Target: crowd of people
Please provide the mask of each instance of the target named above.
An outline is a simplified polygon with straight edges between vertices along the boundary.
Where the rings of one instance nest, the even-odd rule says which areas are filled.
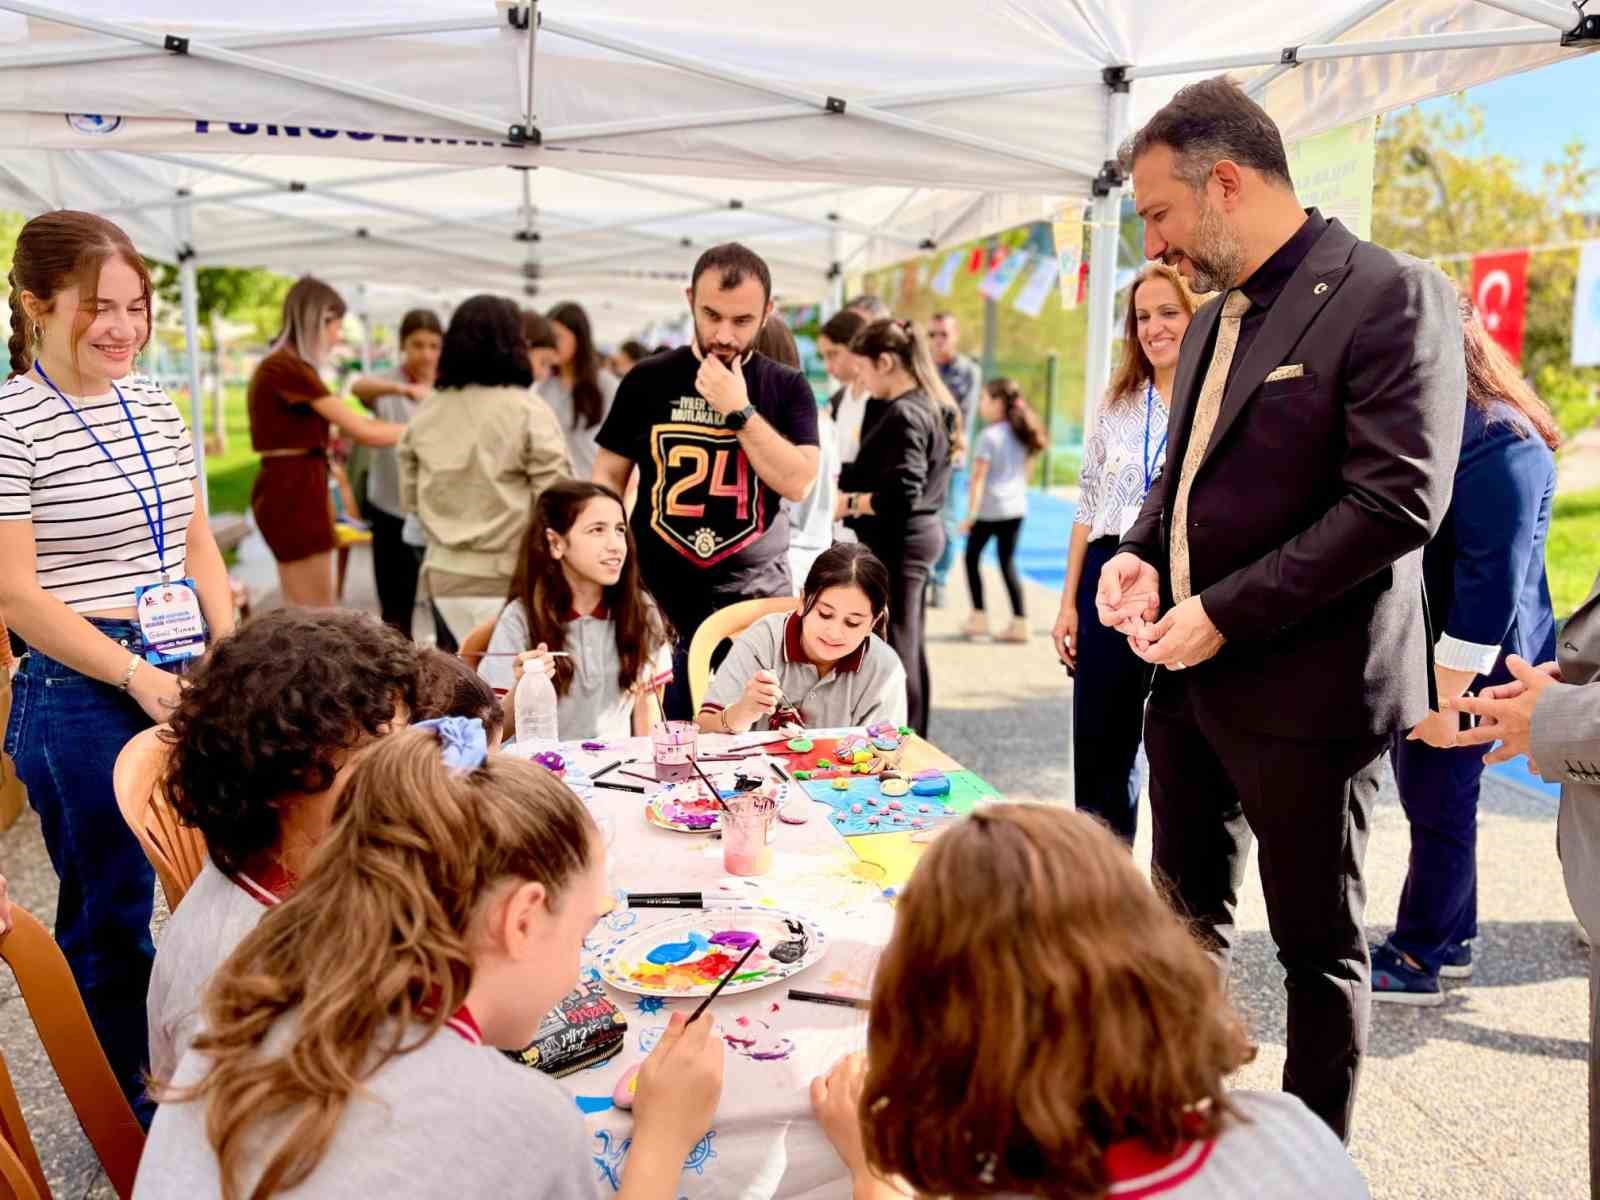
[[[518,733],[504,698],[532,663],[552,680],[563,739],[643,735],[657,717],[695,720],[703,731],[928,723],[932,699],[923,627],[965,533],[972,637],[988,634],[979,556],[994,541],[1013,619],[1002,640],[1027,640],[1015,560],[1030,464],[1048,436],[1013,380],[982,380],[948,313],[919,328],[865,297],[824,322],[817,344],[839,390],[819,404],[774,304],[768,264],[737,243],[707,250],[688,280],[693,340],[652,354],[630,342],[603,360],[579,304],[534,313],[490,295],[402,321],[396,370],[355,380],[356,410],[322,382],[346,309],[336,290],[308,276],[288,292],[281,335],[249,383],[256,525],[276,558],[284,606],[241,624],[197,488],[190,434],[161,390],[131,373],[151,330],[151,277],[123,230],[93,214],[55,211],[23,227],[11,273],[13,374],[0,391],[0,614],[23,646],[5,744],[29,790],[61,888],[55,928],[95,1030],[148,1138],[137,1195],[586,1194],[590,1159],[580,1114],[552,1081],[481,1048],[520,1049],[576,979],[583,939],[610,904],[605,840],[573,793],[541,767],[495,751]],[[1474,965],[1476,805],[1486,742],[1563,782],[1561,860],[1580,920],[1591,926],[1600,846],[1600,587],[1557,638],[1543,566],[1559,437],[1548,412],[1441,272],[1361,240],[1297,201],[1277,127],[1235,84],[1219,78],[1184,88],[1124,149],[1152,261],[1131,283],[1121,362],[1089,433],[1054,647],[1072,672],[1077,809],[992,805],[944,832],[915,868],[873,985],[867,1048],[812,1084],[812,1102],[858,1200],[906,1195],[1364,1196],[1346,1149],[1372,998],[1426,1005]],[[641,1071],[622,1195],[669,1198],[721,1095],[723,1042],[677,1013]],[[1288,988],[1284,1094],[1230,1092],[1224,1080],[1254,1052],[1224,985],[1242,865],[1252,839]],[[149,934],[154,878],[111,789],[116,754],[154,723],[167,749],[164,784],[178,818],[204,835],[208,861],[154,948]],[[330,447],[336,434],[370,449],[363,490],[383,619],[336,608]],[[1413,839],[1395,933],[1368,947],[1361,862],[1384,755],[1391,756]],[[687,645],[705,619],[733,602],[793,598],[737,636],[697,705],[688,685]],[[1151,768],[1152,880],[1133,865],[1141,743]],[[419,588],[432,604],[437,646],[410,637]],[[477,671],[452,651],[478,644]]]

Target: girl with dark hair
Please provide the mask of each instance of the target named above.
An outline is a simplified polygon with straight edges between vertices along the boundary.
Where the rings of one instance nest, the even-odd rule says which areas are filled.
[[[263,613],[217,644],[184,692],[162,739],[171,747],[163,786],[180,821],[203,834],[208,861],[165,927],[149,985],[147,1006],[151,1078],[167,1082],[198,1028],[201,992],[211,976],[265,912],[293,892],[329,826],[335,793],[359,750],[403,723],[418,707],[419,655],[410,641],[369,614],[346,609],[308,610],[290,608]]]
[[[841,385],[830,397],[828,402],[838,460],[842,464],[852,462],[859,451],[862,421],[869,396],[865,388],[858,383],[859,365],[850,348],[853,340],[869,322],[859,310],[846,308],[833,315],[822,325],[818,339],[818,347],[829,375]]]
[[[551,308],[547,315],[556,346],[555,370],[537,389],[552,409],[565,432],[574,479],[590,479],[597,450],[596,435],[614,400],[619,380],[604,363],[595,346],[589,319],[582,306],[566,301]]]
[[[1013,615],[1012,624],[999,640],[1021,644],[1029,640],[1022,587],[1015,565],[1015,552],[1027,507],[1027,473],[1034,457],[1043,451],[1048,441],[1042,423],[1015,382],[1003,377],[988,382],[982,393],[979,412],[987,426],[977,440],[973,458],[966,517],[957,528],[967,536],[965,565],[973,612],[964,632],[968,638],[988,636],[980,560],[989,538],[996,539],[999,561]]]
[[[567,479],[548,488],[538,497],[515,572],[479,672],[497,691],[512,691],[528,658],[543,658],[558,696],[557,725],[563,739],[620,738],[648,733],[651,722],[651,688],[671,669],[672,635],[654,602],[641,585],[632,536],[620,497],[604,485]],[[561,650],[571,657],[553,657]]]
[[[945,502],[953,456],[965,451],[959,412],[935,365],[926,339],[911,323],[885,319],[871,323],[855,337],[850,348],[858,361],[859,381],[875,399],[864,420],[859,455],[841,471],[837,512],[884,564],[892,580],[889,638],[906,669],[909,725],[926,736],[931,696],[924,637],[925,593],[932,567],[941,554],[946,535],[939,515]]]
[[[332,426],[358,443],[375,447],[394,446],[404,426],[371,418],[330,393],[318,372],[339,340],[346,308],[337,291],[321,281],[307,275],[296,282],[285,297],[281,330],[270,353],[258,364],[247,389],[252,443],[263,460],[250,499],[256,524],[277,562],[283,603],[327,608],[337,601],[334,559],[336,541],[329,487],[328,444]]]
[[[816,559],[804,584],[800,608],[792,613],[775,613],[760,619],[735,640],[727,656],[716,671],[696,719],[702,731],[734,733],[792,723],[818,728],[860,726],[883,720],[900,726],[906,714],[906,672],[893,650],[880,637],[889,616],[891,584],[885,565],[862,544],[835,544]]]
[[[830,416],[826,404],[819,404],[817,416],[819,452],[817,480],[803,501],[796,502],[786,499],[781,502],[790,520],[789,567],[797,595],[817,557],[833,544],[833,514],[840,470]],[[802,365],[799,350],[792,331],[781,317],[774,313],[764,324],[755,344],[756,351],[782,365],[801,371]]]
[[[553,375],[558,357],[556,340],[551,323],[543,315],[532,309],[526,309],[522,311],[523,333],[534,383],[536,389]]]
[[[498,750],[502,742],[505,724],[505,709],[489,683],[458,655],[434,648],[420,650],[418,672],[417,699],[412,715],[411,724],[452,716],[481,720],[485,730],[490,752]]]
[[[454,313],[444,339],[435,393],[419,408],[399,445],[401,505],[420,519],[427,541],[423,564],[444,649],[453,649],[475,626],[497,614],[519,564],[518,554],[535,500],[544,489],[571,473],[565,442],[550,406],[530,391],[532,377],[521,309],[509,299],[481,294],[464,302]]]
[[[450,717],[398,733],[363,755],[340,794],[335,822],[301,888],[262,919],[225,962],[204,994],[203,1029],[168,1088],[143,1155],[134,1194],[142,1200],[184,1197],[509,1197],[567,1200],[593,1192],[592,1140],[569,1094],[552,1078],[492,1050],[528,1047],[544,1019],[578,983],[583,943],[613,905],[600,833],[579,799],[546,769],[509,756],[489,754],[479,722]],[[672,1200],[684,1161],[711,1125],[722,1086],[725,1048],[710,1019],[694,1023],[676,1011],[638,1074],[629,1152],[618,1200]]]
[[[127,740],[167,717],[181,695],[177,672],[212,639],[228,635],[235,620],[227,574],[200,502],[190,435],[175,407],[152,380],[131,374],[151,331],[151,283],[145,263],[122,229],[99,216],[57,210],[29,220],[19,233],[10,274],[12,375],[0,387],[0,614],[28,648],[18,664],[4,746],[26,786],[60,885],[55,931],[107,1059],[142,1121],[152,1110],[142,1093],[147,1040],[142,1005],[154,951],[149,932],[154,882],[152,869],[119,812],[112,785],[114,762]],[[141,604],[162,604],[166,618],[188,616],[191,636],[174,645],[140,620]],[[187,596],[187,615],[169,604]]]
[[[1555,659],[1555,624],[1545,568],[1545,552],[1556,482],[1555,452],[1561,438],[1548,409],[1523,379],[1515,363],[1487,332],[1469,297],[1460,296],[1467,380],[1465,423],[1451,501],[1439,530],[1423,551],[1423,572],[1428,608],[1441,632],[1434,650],[1435,683],[1440,702],[1509,682],[1505,656],[1515,653],[1531,664]],[[1393,934],[1371,951],[1373,1000],[1430,1006],[1444,1001],[1441,979],[1470,976],[1477,925],[1476,860],[1477,811],[1484,760],[1480,746],[1457,746],[1461,714],[1447,710],[1433,712],[1410,731],[1394,734],[1390,750],[1401,802],[1410,827],[1411,851]]]
[[[1131,845],[1135,837],[1141,784],[1138,760],[1152,669],[1133,652],[1125,636],[1099,622],[1094,598],[1103,565],[1115,555],[1123,534],[1131,527],[1147,495],[1165,468],[1169,398],[1177,370],[1180,346],[1197,304],[1178,271],[1159,262],[1145,266],[1133,280],[1126,312],[1121,358],[1086,440],[1064,586],[1052,636],[1059,659],[1075,676],[1072,700],[1072,742],[1076,808],[1102,818]]]
[[[1367,1184],[1334,1134],[1292,1093],[1229,1090],[1225,1079],[1255,1056],[1243,1022],[1226,996],[1226,978],[1116,840],[1096,821],[1056,806],[1003,804],[982,807],[947,829],[926,851],[897,899],[894,932],[874,972],[866,1052],[846,1058],[810,1087],[814,1110],[852,1176],[854,1200],[933,1196],[1098,1200],[1110,1196],[1204,1200],[1367,1200]]]
[[[363,513],[372,526],[372,560],[380,608],[384,620],[409,637],[412,629],[420,562],[415,549],[402,538],[406,515],[400,501],[398,456],[392,447],[370,450]],[[381,419],[403,426],[409,423],[421,402],[433,391],[442,345],[443,329],[434,311],[415,308],[404,315],[398,330],[400,362],[392,372],[355,379],[350,391]]]

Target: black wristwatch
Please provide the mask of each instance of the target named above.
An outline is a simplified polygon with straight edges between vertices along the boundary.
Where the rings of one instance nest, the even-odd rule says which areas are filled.
[[[742,408],[725,415],[725,427],[736,432],[741,431],[756,413],[754,406],[748,403]]]

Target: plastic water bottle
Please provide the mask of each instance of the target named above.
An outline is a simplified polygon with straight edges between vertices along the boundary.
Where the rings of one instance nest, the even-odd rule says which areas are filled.
[[[516,736],[519,741],[534,739],[553,741],[558,740],[557,721],[557,694],[548,673],[545,661],[541,659],[531,659],[524,663],[522,676],[515,690],[514,707]]]

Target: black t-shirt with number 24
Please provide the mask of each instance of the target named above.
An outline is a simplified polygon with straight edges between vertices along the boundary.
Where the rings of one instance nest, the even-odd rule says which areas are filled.
[[[691,348],[683,347],[638,363],[623,379],[597,439],[598,445],[634,462],[640,473],[638,499],[631,517],[643,579],[681,636],[689,637],[705,615],[739,599],[792,594],[787,563],[788,523],[776,491],[760,480],[734,432],[694,387],[701,362]],[[752,352],[742,366],[748,397],[755,410],[792,444],[817,446],[817,400],[804,374]]]

